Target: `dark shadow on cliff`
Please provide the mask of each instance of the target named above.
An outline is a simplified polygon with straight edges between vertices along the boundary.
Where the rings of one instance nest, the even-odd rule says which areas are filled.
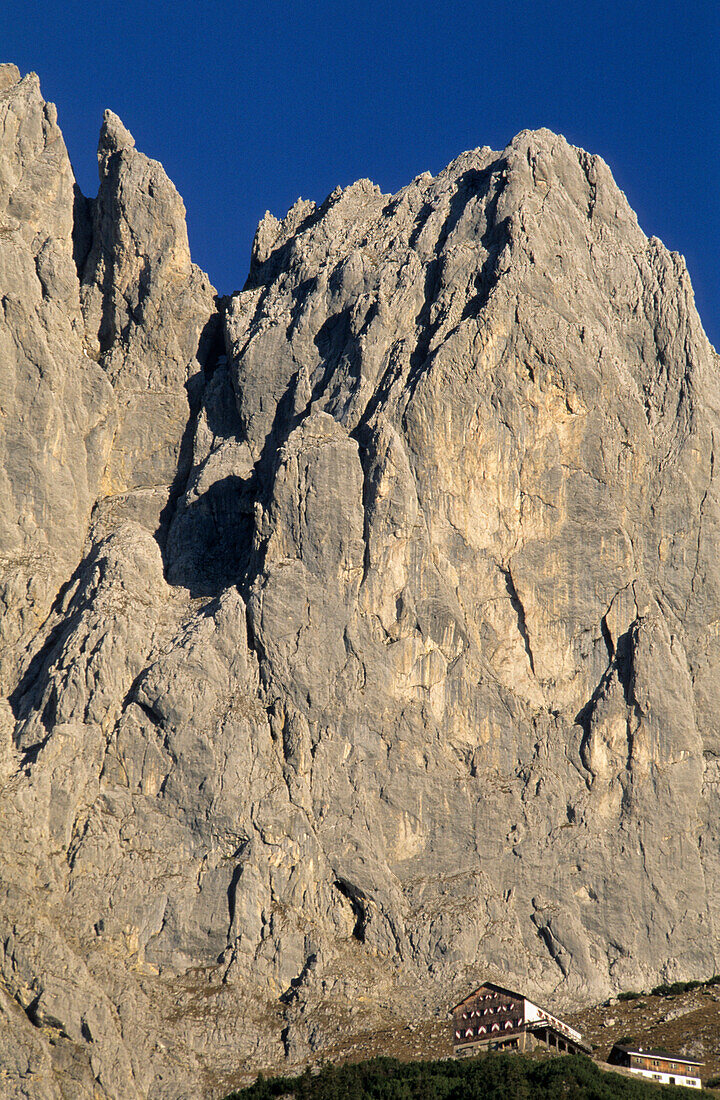
[[[314,341],[321,359],[321,372],[313,387],[312,399],[315,400],[324,395],[332,401],[332,381],[342,364],[343,370],[342,380],[349,383],[352,391],[356,390],[360,383],[362,363],[359,342],[377,311],[377,304],[373,303],[368,312],[360,332],[354,337],[351,331],[352,304],[333,315],[321,326]],[[336,415],[342,415],[343,409],[336,409]]]
[[[201,495],[188,503],[183,502],[175,518],[167,549],[166,575],[169,583],[186,587],[193,598],[217,595],[231,585],[241,583],[250,553],[254,530],[253,507],[255,478],[244,480],[239,476],[231,474],[216,481]]]
[[[266,507],[271,499],[280,449],[306,414],[306,410],[295,411],[298,378],[294,377],[277,405],[272,427],[252,471],[246,477],[234,472],[221,473],[201,495],[193,496],[192,485],[202,474],[204,463],[194,469],[190,466],[198,413],[193,417],[188,430],[188,455],[183,466],[179,465],[175,485],[167,506],[166,537],[162,545],[166,577],[169,583],[186,587],[193,598],[217,595],[231,585],[237,585],[245,592],[261,567],[261,557],[253,552],[256,502]],[[228,366],[223,362],[215,365],[204,385],[200,409],[220,448],[225,442],[241,444],[244,434]]]
[[[181,441],[175,476],[169,490],[167,502],[160,515],[155,537],[162,552],[166,571],[165,550],[169,529],[180,497],[185,490],[192,465],[193,445],[198,418],[207,384],[214,374],[218,360],[224,352],[224,341],[222,327],[222,317],[219,311],[210,316],[203,329],[198,344],[197,359],[202,368],[185,383],[188,400],[188,417]]]
[[[82,193],[78,185],[73,184],[73,227],[72,231],[73,257],[79,280],[82,280],[84,269],[92,244],[92,236],[93,200],[86,198]]]
[[[61,616],[48,631],[42,644],[29,663],[8,699],[15,721],[19,723],[30,717],[39,707],[48,684],[49,674],[53,664],[59,659],[67,640],[79,626],[82,616],[88,605],[88,599],[83,597],[83,579],[94,566],[99,556],[100,548],[95,546],[89,555],[81,560],[72,575],[59,591],[53,603],[46,623],[51,623],[54,618]],[[24,744],[21,731],[17,743],[24,751],[22,765],[32,764],[49,736],[55,722],[57,702],[56,690],[54,685],[39,717],[48,736],[34,744]],[[68,593],[77,588],[67,609],[62,611]]]
[[[442,318],[431,321],[432,306],[436,300],[443,270],[444,257],[443,250],[471,200],[485,203],[486,228],[479,241],[487,255],[475,280],[477,292],[464,308],[461,319],[477,315],[487,302],[493,283],[497,258],[507,242],[509,233],[507,221],[496,223],[496,214],[499,198],[506,185],[500,174],[507,164],[505,160],[499,158],[482,171],[470,169],[458,178],[456,191],[451,200],[448,215],[443,225],[434,248],[435,256],[426,269],[423,306],[415,321],[420,334],[415,348],[410,357],[410,370],[407,382],[410,399],[414,393],[421,377],[427,368],[430,345],[442,322]]]
[[[475,295],[466,302],[462,314],[462,320],[477,316],[486,306],[498,279],[497,263],[499,257],[510,240],[509,218],[497,222],[497,207],[505,185],[503,184],[495,192],[486,205],[487,228],[481,239],[481,243],[488,253],[475,280]]]
[[[259,263],[256,257],[254,243],[249,274],[243,289],[256,289],[260,287],[268,287],[282,271],[287,270],[294,246],[295,238],[321,221],[330,205],[328,198],[321,205],[311,212],[301,221],[293,232],[290,238],[271,251],[263,262]]]
[[[215,480],[205,492],[193,498],[191,490],[194,479],[201,477],[204,463],[193,469],[193,451],[199,416],[203,414],[207,427],[220,447],[224,442],[241,442],[243,434],[225,354],[223,327],[224,299],[216,299],[219,311],[210,317],[201,335],[197,355],[203,369],[187,383],[189,414],[181,445],[176,474],[156,534],[168,583],[187,588],[192,598],[214,596],[239,580],[245,570],[253,535],[253,509],[256,477],[245,478],[236,473],[227,473]]]
[[[493,285],[497,258],[507,242],[509,231],[506,220],[496,223],[497,204],[505,185],[498,175],[506,165],[506,161],[500,158],[481,171],[470,169],[458,178],[455,192],[451,199],[448,213],[434,246],[434,257],[426,267],[423,296],[423,306],[414,321],[419,334],[410,358],[410,368],[407,379],[408,401],[412,398],[420,379],[427,369],[431,343],[442,321],[431,322],[431,312],[438,293],[444,262],[443,251],[448,240],[471,201],[485,202],[486,218],[486,229],[479,242],[488,253],[475,280],[477,293],[466,305],[461,319],[479,313],[486,303]],[[362,430],[385,400],[398,377],[398,365],[392,360],[377,385],[354,434],[360,438]],[[414,247],[435,207],[427,201],[418,213],[415,226],[409,240],[410,247]],[[351,351],[345,347],[343,355],[352,363],[353,357]],[[336,351],[336,360],[341,357]]]
[[[624,701],[627,708],[639,715],[639,708],[635,692],[634,653],[636,642],[636,624],[632,624],[628,630],[618,638],[616,650],[613,645],[607,626],[603,619],[602,631],[610,659],[608,666],[589,700],[576,715],[574,721],[583,731],[580,747],[580,756],[585,767],[590,771],[589,760],[589,747],[592,734],[593,718],[600,703],[608,693],[612,679],[616,676],[623,690]],[[628,732],[628,755],[627,762],[629,767],[632,748],[631,736]]]

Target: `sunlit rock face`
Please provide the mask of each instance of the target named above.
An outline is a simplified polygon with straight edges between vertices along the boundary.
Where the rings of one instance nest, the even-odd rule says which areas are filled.
[[[245,290],[222,302],[190,259],[182,201],[160,166],[140,153],[119,119],[107,112],[99,144],[100,191],[92,202],[79,195],[57,123],[34,78],[0,66],[0,598],[1,602],[0,799],[0,1078],[12,1097],[217,1097],[246,1075],[393,1019],[442,1012],[474,982],[492,976],[556,1006],[600,999],[620,989],[712,974],[719,970],[720,608],[715,440],[720,433],[717,357],[702,332],[683,259],[644,235],[605,164],[547,131],[523,132],[501,153],[479,148],[389,197],[366,180],[259,224]]]

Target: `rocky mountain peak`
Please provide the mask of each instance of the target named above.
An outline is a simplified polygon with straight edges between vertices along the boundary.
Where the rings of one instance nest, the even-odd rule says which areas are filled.
[[[104,114],[98,146],[98,155],[100,159],[126,149],[134,148],[135,141],[118,116],[108,108]]]
[[[12,87],[20,81],[21,77],[20,71],[16,65],[11,63],[4,63],[0,65],[0,92],[3,92]]]
[[[605,163],[546,130],[521,132],[502,152],[480,147],[388,196],[367,179],[259,223],[245,289],[223,301],[191,261],[181,196],[110,111],[102,124],[98,197],[80,196],[53,112],[32,80],[5,66],[0,95],[0,478],[6,506],[0,515],[0,830],[0,913],[0,1049],[13,1096],[170,1097],[230,1089],[237,1072],[302,1061],[345,1036],[409,1014],[438,1015],[483,976],[560,1007],[718,971],[720,591],[715,443],[720,429],[718,358],[703,334],[683,259],[643,233]]]

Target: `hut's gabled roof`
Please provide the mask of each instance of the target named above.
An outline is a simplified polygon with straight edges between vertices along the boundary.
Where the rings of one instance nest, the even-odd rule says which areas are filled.
[[[481,991],[486,989],[519,1000],[527,1000],[524,994],[514,991],[491,982],[483,982],[473,991],[451,1008],[450,1012],[454,1012],[476,997]]]
[[[631,1047],[626,1045],[615,1044],[614,1049],[621,1051],[629,1055],[633,1055],[643,1057],[648,1057],[670,1061],[679,1062],[689,1065],[701,1067],[705,1064],[704,1062],[688,1058],[682,1055],[661,1050]]]

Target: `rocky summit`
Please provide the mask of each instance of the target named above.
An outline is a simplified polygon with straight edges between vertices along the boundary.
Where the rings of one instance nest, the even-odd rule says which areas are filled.
[[[627,989],[708,976],[720,970],[720,512],[715,446],[720,439],[719,359],[702,331],[683,259],[643,233],[605,163],[546,130],[520,133],[502,153],[477,148],[389,197],[367,180],[259,223],[244,290],[222,300],[190,257],[182,200],[159,164],[140,153],[119,118],[107,111],[99,138],[99,194],[89,201],[78,190],[56,118],[35,77],[0,67],[0,1093],[42,1100],[213,1100],[260,1069],[293,1067],[373,1027],[435,1019],[482,979],[498,980],[559,1009],[579,1008]]]

